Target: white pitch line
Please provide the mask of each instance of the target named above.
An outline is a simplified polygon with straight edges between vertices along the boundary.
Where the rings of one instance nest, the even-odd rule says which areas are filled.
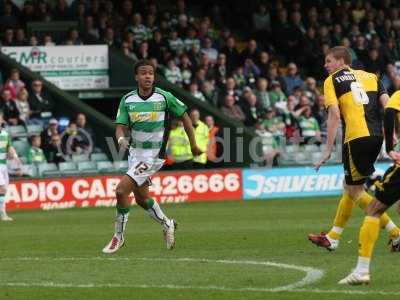
[[[208,289],[228,291],[237,291],[276,292],[287,291],[306,286],[319,280],[323,277],[324,273],[323,271],[315,268],[265,261],[237,260],[217,260],[202,258],[138,258],[116,257],[76,257],[78,258],[70,257],[51,258],[47,257],[19,257],[15,258],[0,258],[0,261],[38,261],[42,260],[61,261],[75,261],[92,260],[115,261],[164,261],[187,262],[199,262],[225,264],[234,264],[251,265],[271,267],[300,271],[307,274],[301,280],[294,283],[274,288],[258,288],[252,287],[232,288],[221,286],[189,286],[167,285],[159,286],[135,285],[129,287],[138,288],[154,288],[159,287],[179,289]],[[118,285],[104,284],[90,284],[78,285],[62,284],[50,282],[45,282],[43,283],[27,283],[27,285],[34,284],[37,286],[48,287],[72,287],[89,288],[94,286],[97,287],[123,287]],[[0,283],[0,285],[17,286],[25,286],[25,283]]]

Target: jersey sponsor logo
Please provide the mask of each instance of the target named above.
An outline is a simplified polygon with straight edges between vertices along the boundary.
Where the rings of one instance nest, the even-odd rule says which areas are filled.
[[[157,121],[157,113],[155,112],[132,112],[129,114],[132,122],[138,122],[153,121]]]

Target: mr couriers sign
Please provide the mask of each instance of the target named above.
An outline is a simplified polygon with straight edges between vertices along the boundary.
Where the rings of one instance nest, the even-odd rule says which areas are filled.
[[[42,76],[60,88],[65,90],[105,88],[109,87],[109,77],[108,72],[109,68],[108,47],[104,45],[92,45],[88,46],[51,46],[29,47],[1,47],[2,52],[26,67],[35,72],[39,72]]]

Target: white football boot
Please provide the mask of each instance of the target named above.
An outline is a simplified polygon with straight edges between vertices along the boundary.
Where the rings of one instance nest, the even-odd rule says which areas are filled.
[[[115,234],[109,244],[101,251],[106,254],[111,254],[117,252],[124,244],[124,239],[123,235],[117,235]]]
[[[164,227],[163,231],[165,242],[166,240],[166,246],[168,250],[170,250],[174,249],[175,245],[175,232],[177,228],[177,224],[175,220],[171,219],[169,223],[170,224],[165,224]]]
[[[369,284],[370,282],[370,275],[371,274],[367,273],[362,274],[360,273],[353,272],[338,282],[338,284],[343,285],[356,285]]]

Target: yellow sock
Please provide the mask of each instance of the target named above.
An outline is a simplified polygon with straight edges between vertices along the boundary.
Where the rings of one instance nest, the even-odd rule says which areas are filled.
[[[385,213],[381,215],[380,220],[381,227],[386,229],[389,233],[391,237],[396,237],[400,235],[400,229],[396,226],[388,215],[389,214]],[[362,208],[364,211],[367,206],[373,199],[371,195],[364,191],[360,196],[357,201],[358,207]]]
[[[371,258],[375,243],[378,238],[380,229],[380,219],[374,217],[366,216],[360,230],[359,237],[359,256],[366,258]]]
[[[344,192],[338,206],[332,229],[330,230],[328,234],[327,234],[329,238],[339,240],[341,236],[342,231],[351,215],[353,207],[354,207],[354,203],[352,199],[345,190]]]

